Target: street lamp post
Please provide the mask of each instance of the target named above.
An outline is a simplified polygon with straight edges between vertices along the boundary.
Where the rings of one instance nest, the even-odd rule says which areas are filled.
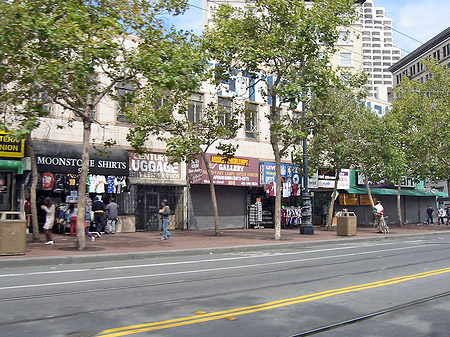
[[[307,136],[303,141],[303,183],[302,200],[303,204],[302,211],[302,221],[300,227],[300,234],[309,235],[314,235],[314,228],[312,224],[312,218],[311,197],[308,186],[308,168],[307,145]],[[306,114],[305,103],[303,100],[302,105],[302,115],[303,125],[306,125]]]

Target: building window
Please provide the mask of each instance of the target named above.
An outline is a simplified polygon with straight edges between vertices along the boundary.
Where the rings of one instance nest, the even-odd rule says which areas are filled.
[[[116,121],[122,123],[127,123],[128,121],[126,116],[127,110],[134,109],[133,97],[136,91],[137,87],[136,83],[132,82],[118,82],[116,87],[117,89],[117,104],[116,117]]]
[[[338,44],[348,45],[352,44],[351,37],[351,35],[349,31],[340,31],[339,34]]]
[[[229,121],[231,120],[232,116],[232,100],[229,98],[223,97],[219,97],[218,99],[219,117],[219,121],[218,121],[221,126],[225,126],[229,125]]]
[[[443,47],[443,56],[446,57],[450,55],[450,44],[447,44],[447,45]]]
[[[203,117],[203,94],[195,93],[191,93],[190,95],[188,109],[188,118],[190,123],[197,123],[201,121]]]
[[[433,58],[437,60],[438,61],[440,61],[440,51],[438,50],[439,51],[435,51],[433,54]]]
[[[340,52],[340,56],[339,63],[340,61],[340,66],[352,66],[352,54],[348,52]]]
[[[258,137],[258,104],[246,102],[245,117],[245,122],[246,138],[255,139],[259,138]]]

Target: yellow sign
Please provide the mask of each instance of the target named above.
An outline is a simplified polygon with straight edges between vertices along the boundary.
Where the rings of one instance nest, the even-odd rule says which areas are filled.
[[[12,137],[8,134],[7,134],[0,132],[0,157],[8,157],[23,158],[25,153],[25,140],[18,140]]]
[[[224,163],[234,165],[245,166],[249,166],[249,161],[248,159],[240,158],[227,158],[223,156],[216,156],[212,155],[211,158],[211,163],[216,163],[220,164]]]

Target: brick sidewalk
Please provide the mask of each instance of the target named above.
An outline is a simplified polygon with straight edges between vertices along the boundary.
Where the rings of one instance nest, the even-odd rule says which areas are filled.
[[[299,228],[287,229],[282,229],[281,240],[273,240],[274,232],[273,228],[265,229],[244,229],[222,230],[220,236],[215,236],[213,230],[195,231],[172,231],[172,235],[169,240],[161,240],[160,232],[117,233],[113,235],[104,235],[93,242],[87,237],[86,244],[87,250],[79,252],[76,248],[76,239],[67,235],[54,235],[55,244],[50,246],[44,245],[44,234],[41,235],[41,243],[31,243],[31,234],[28,234],[27,240],[26,255],[0,256],[0,261],[5,258],[12,259],[24,259],[42,257],[57,257],[90,254],[115,254],[166,251],[180,251],[193,249],[273,245],[286,243],[326,241],[333,240],[344,240],[352,238],[365,238],[382,239],[388,237],[416,234],[420,238],[421,233],[429,233],[450,232],[450,226],[440,225],[405,225],[404,227],[392,226],[389,234],[379,234],[374,227],[357,227],[357,236],[337,236],[336,230],[328,231],[320,227],[315,227],[315,235],[299,235]]]

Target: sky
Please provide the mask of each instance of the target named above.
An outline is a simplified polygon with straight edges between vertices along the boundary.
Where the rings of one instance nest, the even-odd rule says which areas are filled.
[[[386,11],[386,17],[392,18],[394,27],[398,32],[394,32],[394,45],[402,49],[402,55],[404,56],[411,52],[450,26],[450,0],[374,0],[374,7],[384,7]],[[189,0],[190,8],[183,16],[168,19],[170,23],[175,25],[178,29],[191,30],[197,34],[201,34],[203,25],[203,0]],[[414,40],[420,41],[420,43]]]

